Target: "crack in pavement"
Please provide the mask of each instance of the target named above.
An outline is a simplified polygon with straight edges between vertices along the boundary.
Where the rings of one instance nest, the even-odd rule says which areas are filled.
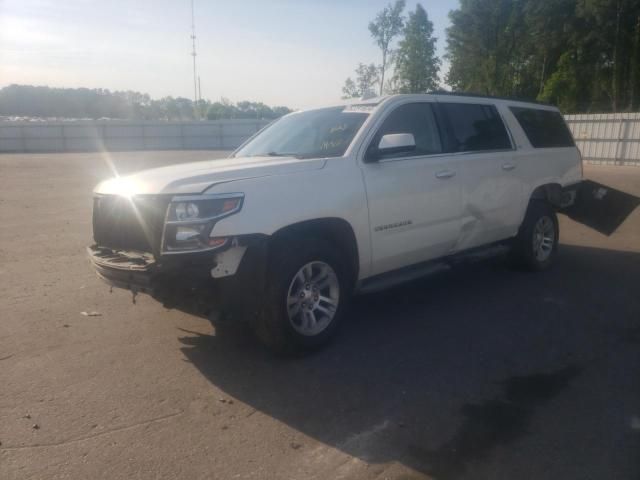
[[[132,424],[119,427],[115,427],[101,432],[76,438],[56,442],[16,446],[4,446],[0,447],[0,451],[9,451],[39,448],[56,447],[76,443],[114,433],[129,430],[138,427],[166,420],[184,414],[183,410],[169,414],[138,422]]]

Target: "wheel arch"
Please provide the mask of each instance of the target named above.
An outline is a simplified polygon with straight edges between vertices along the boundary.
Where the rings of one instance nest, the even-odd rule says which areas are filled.
[[[293,239],[297,240],[306,236],[312,236],[326,240],[342,250],[345,254],[347,258],[351,285],[354,286],[359,274],[360,263],[359,258],[359,251],[354,230],[349,222],[342,218],[336,217],[322,218],[302,221],[282,227],[271,235],[269,239],[269,251],[281,242]]]
[[[534,200],[542,200],[546,201],[553,206],[557,208],[561,206],[562,204],[563,187],[558,183],[548,183],[541,185],[537,186],[532,192],[529,199],[529,203]]]
[[[560,208],[561,206],[563,191],[561,184],[554,182],[548,182],[537,186],[532,190],[528,197],[524,197],[525,202],[522,205],[519,224],[520,229],[526,217],[527,212],[534,201],[543,201],[548,203],[556,210]]]

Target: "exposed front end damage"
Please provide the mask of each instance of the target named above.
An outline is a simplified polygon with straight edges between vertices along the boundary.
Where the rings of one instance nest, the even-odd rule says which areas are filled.
[[[161,302],[165,307],[178,309],[193,314],[220,321],[247,321],[258,312],[260,295],[264,290],[267,241],[265,236],[255,235],[237,239],[221,251],[154,257],[151,253],[117,250],[96,245],[91,246],[87,250],[90,261],[98,277],[113,287],[129,290],[134,298],[139,294],[146,294]]]

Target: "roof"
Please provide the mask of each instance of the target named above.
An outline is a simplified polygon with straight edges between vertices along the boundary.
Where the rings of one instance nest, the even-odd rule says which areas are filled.
[[[466,92],[457,92],[440,90],[419,94],[394,94],[362,99],[353,98],[345,99],[340,103],[332,105],[336,107],[342,106],[355,109],[362,108],[367,111],[372,111],[383,103],[394,98],[407,97],[419,97],[423,96],[434,97],[447,97],[463,99],[466,98],[476,98],[490,100],[496,100],[507,103],[513,107],[515,103],[521,106],[533,106],[544,107],[544,109],[557,109],[554,105],[538,101],[508,97],[492,96]]]
[[[471,92],[457,92],[441,90],[429,92],[430,95],[441,96],[453,96],[464,97],[481,98],[501,100],[511,101],[523,103],[528,103],[541,105],[548,106],[552,106],[551,104],[534,100],[525,99],[514,97],[495,96],[479,94]]]

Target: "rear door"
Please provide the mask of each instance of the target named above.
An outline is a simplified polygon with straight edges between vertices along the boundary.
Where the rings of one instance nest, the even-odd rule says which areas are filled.
[[[379,122],[366,142],[361,165],[368,199],[372,245],[372,271],[374,275],[442,256],[451,252],[459,232],[461,208],[461,191],[458,173],[458,160],[443,153],[443,145],[431,102],[412,102],[398,105]],[[383,135],[400,133],[413,134],[417,148],[412,152],[385,156],[372,161],[366,154],[378,145]]]
[[[521,218],[523,191],[523,185],[518,170],[518,162],[509,133],[496,107],[491,103],[475,99],[471,102],[452,98],[438,101],[438,107],[446,132],[446,150],[456,156],[460,165],[458,177],[461,188],[462,204],[460,235],[454,250],[459,251],[504,239],[516,235]]]

